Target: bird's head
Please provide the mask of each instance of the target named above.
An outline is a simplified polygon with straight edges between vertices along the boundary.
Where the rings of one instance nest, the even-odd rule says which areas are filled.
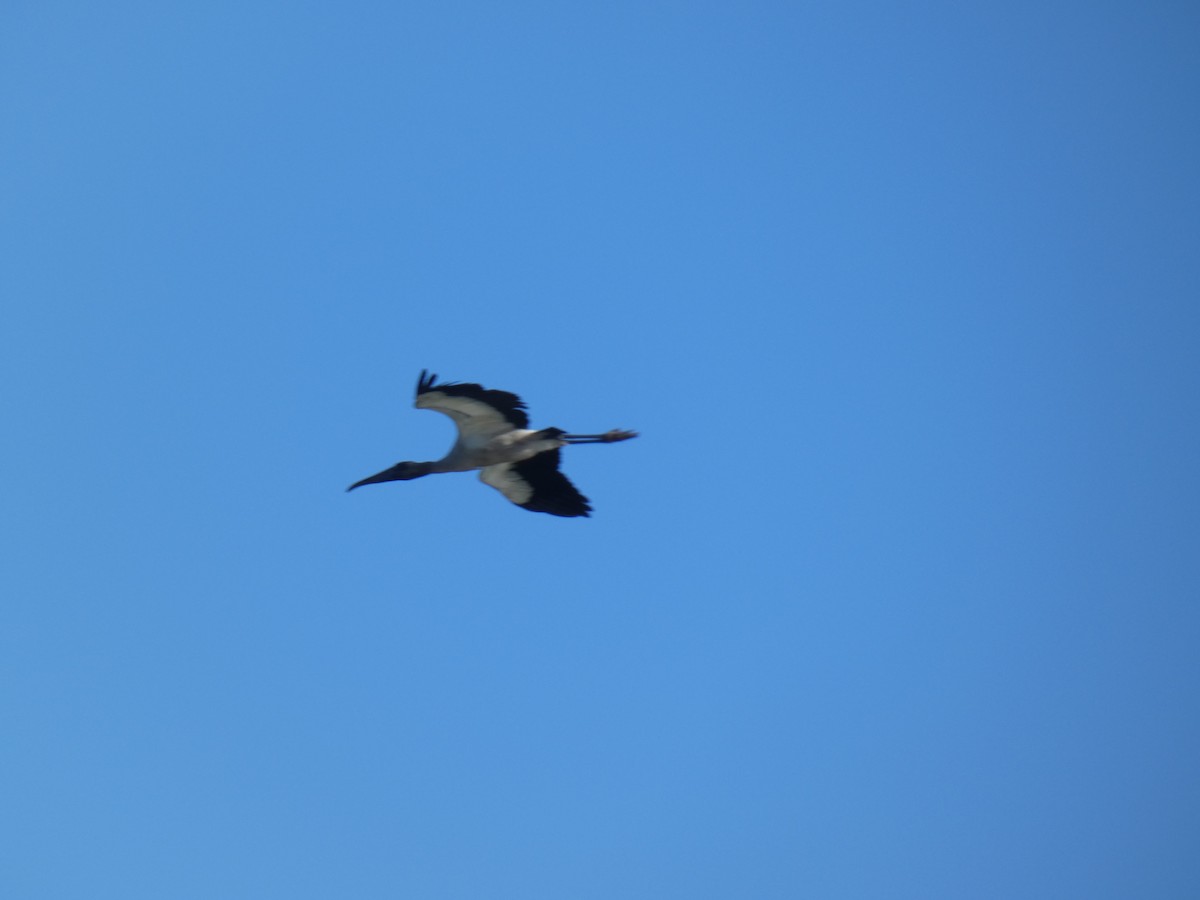
[[[374,475],[359,481],[347,488],[347,492],[363,485],[395,481],[408,481],[429,474],[429,464],[408,461],[404,461]]]

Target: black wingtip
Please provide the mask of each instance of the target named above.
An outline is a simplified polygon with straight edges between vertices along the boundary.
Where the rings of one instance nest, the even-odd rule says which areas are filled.
[[[532,512],[540,512],[562,517],[589,517],[592,507],[589,500],[559,471],[560,451],[555,449],[537,455],[529,459],[513,464],[514,471],[534,490],[532,496],[524,503],[516,504]]]

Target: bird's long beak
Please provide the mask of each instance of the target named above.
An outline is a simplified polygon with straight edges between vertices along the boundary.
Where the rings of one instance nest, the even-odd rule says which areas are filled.
[[[346,488],[347,492],[364,485],[387,482],[387,481],[400,480],[399,470],[401,470],[402,466],[393,466],[388,469],[359,481]]]

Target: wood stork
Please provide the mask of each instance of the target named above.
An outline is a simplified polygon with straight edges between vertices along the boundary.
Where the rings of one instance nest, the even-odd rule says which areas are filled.
[[[349,486],[348,491],[364,485],[400,480],[410,480],[433,473],[480,470],[480,480],[501,492],[508,500],[528,510],[566,517],[589,516],[591,504],[559,470],[561,447],[568,444],[612,443],[637,437],[637,432],[615,429],[596,435],[571,435],[556,427],[530,431],[525,403],[513,393],[486,389],[477,383],[436,383],[436,376],[422,369],[417,386],[415,408],[436,410],[452,418],[457,428],[457,441],[442,460],[427,462],[404,461]]]

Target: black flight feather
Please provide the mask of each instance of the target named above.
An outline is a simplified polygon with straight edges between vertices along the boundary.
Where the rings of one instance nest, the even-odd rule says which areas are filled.
[[[559,470],[560,449],[553,449],[513,464],[513,470],[533,488],[533,494],[529,501],[519,505],[528,510],[566,517],[590,516],[591,504]]]
[[[526,404],[516,395],[506,391],[485,389],[479,384],[454,382],[435,384],[437,376],[422,369],[418,382],[417,396],[432,391],[439,391],[448,396],[465,398],[483,402],[497,411],[511,424],[516,428],[528,428],[529,420],[526,411]]]

